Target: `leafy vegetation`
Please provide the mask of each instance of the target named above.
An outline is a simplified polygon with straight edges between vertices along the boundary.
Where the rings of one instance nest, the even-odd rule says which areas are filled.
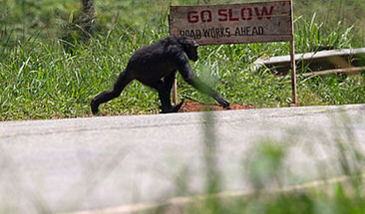
[[[88,41],[81,40],[80,12],[81,2],[68,0],[57,1],[53,0],[34,1],[30,0],[1,0],[0,12],[0,120],[46,119],[50,118],[81,117],[90,115],[89,103],[93,96],[110,87],[135,50],[168,35],[168,5],[173,4],[179,5],[186,4],[231,3],[240,1],[196,0],[183,1],[173,0],[144,1],[140,0],[116,1],[96,1],[95,9],[97,18],[94,26],[95,37]],[[201,59],[192,65],[198,76],[209,77],[210,84],[233,103],[252,104],[259,108],[288,106],[291,101],[291,87],[288,76],[278,80],[268,71],[255,72],[250,64],[259,57],[285,55],[289,53],[289,45],[285,43],[209,46],[200,48]],[[321,46],[329,46],[338,48],[364,47],[364,19],[361,14],[365,6],[363,1],[327,0],[329,1],[295,1],[296,52],[316,51]],[[298,94],[301,105],[311,105],[364,103],[365,95],[364,74],[355,76],[343,76],[329,75],[324,78],[318,77],[298,80]],[[101,107],[102,114],[112,115],[127,114],[143,114],[156,113],[159,105],[158,94],[133,81],[125,90],[120,97]],[[206,97],[190,87],[178,77],[179,94],[189,96],[199,100],[206,100]]]

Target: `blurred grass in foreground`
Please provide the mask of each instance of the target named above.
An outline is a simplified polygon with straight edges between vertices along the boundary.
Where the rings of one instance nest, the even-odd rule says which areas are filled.
[[[316,145],[320,144],[326,151],[327,158],[319,160],[317,148],[307,148],[313,152],[314,161],[319,161],[308,171],[293,163],[289,163],[289,158],[292,154],[291,147],[305,144],[307,139],[306,133],[298,132],[301,127],[296,130],[286,130],[287,134],[286,141],[263,140],[252,146],[252,148],[244,153],[242,159],[242,170],[247,172],[248,178],[242,178],[248,180],[253,191],[239,191],[225,192],[221,189],[223,185],[218,165],[219,145],[216,140],[214,117],[211,113],[206,113],[203,117],[205,121],[205,139],[202,143],[204,153],[205,175],[205,190],[203,195],[190,197],[178,197],[152,211],[141,212],[141,213],[190,214],[218,214],[222,213],[229,214],[248,214],[252,213],[263,214],[359,214],[365,213],[365,205],[364,184],[365,175],[364,171],[365,159],[362,139],[358,139],[350,122],[350,118],[345,114],[339,117],[332,118],[332,124],[328,124],[334,127],[332,133],[323,133],[319,130],[312,135]],[[313,181],[313,177],[310,181],[301,183],[300,179],[290,171],[289,164],[303,174],[310,174],[317,170],[320,179]],[[184,175],[185,191],[189,193],[189,175]],[[288,180],[293,180],[294,185],[288,185]],[[358,124],[364,124],[361,120]]]

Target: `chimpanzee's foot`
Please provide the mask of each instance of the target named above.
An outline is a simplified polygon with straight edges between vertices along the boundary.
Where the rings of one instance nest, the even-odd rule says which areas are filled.
[[[180,103],[172,107],[172,112],[178,112],[179,110],[182,106],[184,102],[184,98]]]
[[[178,104],[177,105],[170,107],[172,108],[165,108],[162,106],[160,107],[162,111],[160,112],[163,113],[171,113],[178,112],[178,111],[182,106],[184,102],[184,100],[183,100]]]
[[[99,105],[95,102],[95,98],[93,98],[93,100],[91,102],[91,109],[93,114],[96,115],[97,114],[99,110],[98,109]]]

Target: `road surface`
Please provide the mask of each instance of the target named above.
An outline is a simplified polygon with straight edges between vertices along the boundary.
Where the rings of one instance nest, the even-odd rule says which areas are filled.
[[[220,173],[222,190],[252,190],[252,171],[248,163],[256,163],[251,161],[260,156],[256,153],[263,143],[272,142],[286,151],[281,172],[281,182],[285,185],[297,184],[326,176],[340,173],[338,144],[343,143],[346,147],[355,147],[363,152],[365,141],[365,105],[348,105],[333,107],[309,107],[270,109],[259,109],[215,112],[211,114],[197,113],[110,117],[98,117],[74,119],[4,122],[0,122],[0,213],[54,213],[110,207],[145,202],[157,202],[181,195],[199,194],[204,192],[206,173],[206,151],[210,149],[210,154],[214,156]],[[275,182],[268,181],[268,187],[275,186]]]

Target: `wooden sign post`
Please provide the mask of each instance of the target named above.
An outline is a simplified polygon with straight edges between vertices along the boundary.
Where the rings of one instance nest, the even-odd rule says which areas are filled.
[[[290,42],[291,55],[291,59],[293,102],[294,105],[298,105],[296,89],[296,82],[294,38],[293,15],[293,7],[292,0],[286,0],[282,1],[277,1],[239,4],[215,5],[191,6],[170,6],[170,12],[169,19],[171,35],[182,36],[195,39],[199,45],[205,45],[234,44],[245,43],[282,42]],[[176,83],[174,89],[174,103],[177,103]]]

